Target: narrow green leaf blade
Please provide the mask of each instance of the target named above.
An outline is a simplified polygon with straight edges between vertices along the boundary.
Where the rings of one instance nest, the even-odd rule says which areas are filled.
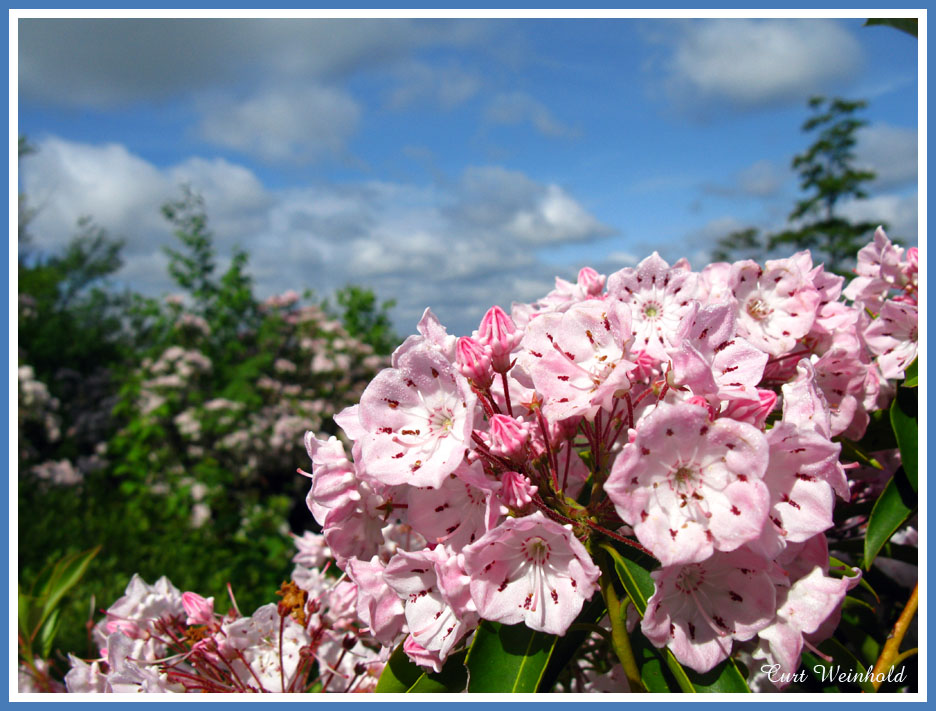
[[[655,591],[655,585],[648,569],[641,564],[627,557],[610,545],[602,545],[603,549],[608,552],[614,562],[615,570],[624,588],[641,617],[643,617],[648,601]],[[635,552],[647,561],[652,559]]]
[[[818,649],[826,655],[832,658],[832,662],[828,662],[813,655],[813,662],[812,667],[819,666],[826,668],[825,681],[829,681],[829,675],[834,674],[837,666],[840,670],[853,670],[859,672],[865,671],[866,665],[845,646],[834,638],[830,638],[819,645]],[[876,693],[872,682],[859,680],[854,682],[864,693]]]
[[[888,483],[876,502],[869,518],[864,546],[864,569],[869,570],[882,547],[910,516],[917,505],[916,494],[901,467]]]
[[[915,359],[905,371],[905,375],[904,380],[901,384],[902,387],[911,388],[917,388],[919,384],[918,377],[918,359]]]
[[[50,615],[41,629],[39,636],[41,655],[42,659],[48,659],[51,653],[54,641],[59,625],[61,608],[56,608]]]
[[[35,627],[39,628],[44,624],[65,594],[78,583],[85,573],[90,563],[101,549],[100,545],[90,550],[80,552],[67,556],[58,562],[54,567],[48,582],[44,588],[42,595],[45,599],[39,621]]]
[[[507,626],[483,620],[477,631],[466,660],[469,673],[468,692],[512,693],[535,692],[538,688],[559,637],[535,631],[521,624]]]
[[[918,464],[918,395],[916,390],[900,387],[891,405],[890,412],[890,419],[901,455],[901,462],[914,492],[917,492]]]
[[[700,674],[679,664],[671,652],[667,649],[667,663],[671,670],[676,673],[675,666],[681,669],[680,674],[685,676],[695,693],[751,693],[744,676],[734,660],[729,658],[705,674]]]
[[[375,693],[457,693],[464,689],[467,679],[467,671],[464,665],[466,651],[450,656],[439,673],[428,673],[410,660],[403,650],[402,642],[393,652],[379,679],[375,689]]]

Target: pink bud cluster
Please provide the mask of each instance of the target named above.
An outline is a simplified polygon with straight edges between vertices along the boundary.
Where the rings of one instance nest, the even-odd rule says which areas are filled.
[[[808,251],[778,260],[711,264],[696,273],[684,259],[672,266],[655,253],[636,266],[605,276],[584,268],[574,284],[557,278],[555,289],[536,303],[490,308],[473,334],[456,339],[427,308],[417,328],[353,405],[335,418],[353,447],[349,460],[340,441],[305,437],[313,468],[308,503],[338,564],[356,586],[355,611],[387,649],[400,644],[415,663],[437,671],[483,619],[563,635],[598,588],[601,543],[638,547],[660,562],[640,629],[655,646],[668,646],[680,662],[702,673],[711,669],[741,645],[786,671],[795,672],[802,650],[832,634],[844,595],[856,579],[830,573],[826,539],[836,498],[850,498],[836,435],[860,438],[873,410],[884,408],[917,349],[917,251],[895,248],[880,229],[859,256],[858,275],[844,291],[844,279],[814,264]]]

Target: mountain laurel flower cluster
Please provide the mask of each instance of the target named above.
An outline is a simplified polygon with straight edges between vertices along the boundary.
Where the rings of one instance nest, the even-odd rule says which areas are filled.
[[[857,276],[849,282],[814,263],[808,250],[784,259],[711,264],[697,273],[683,260],[671,265],[657,254],[608,276],[583,268],[575,284],[557,278],[555,289],[537,302],[489,309],[472,335],[451,336],[430,309],[359,399],[335,418],[351,446],[350,459],[338,438],[305,437],[312,464],[307,502],[340,569],[345,572],[357,616],[388,654],[397,647],[426,672],[438,672],[488,622],[556,635],[568,634],[597,594],[616,607],[614,567],[634,555],[651,562],[652,592],[629,621],[656,647],[669,649],[680,664],[702,675],[738,653],[793,675],[805,650],[813,650],[834,631],[845,595],[860,579],[857,569],[830,563],[828,539],[836,500],[850,500],[852,464],[843,465],[842,438],[861,439],[874,412],[886,408],[917,351],[918,251],[894,246],[880,228],[858,257]],[[603,669],[625,691],[625,677],[613,656]],[[601,623],[617,635],[624,618],[614,612]],[[581,680],[602,676],[591,667]]]
[[[308,533],[295,539],[297,551],[292,579],[278,590],[279,602],[262,605],[249,616],[242,615],[234,600],[227,614],[216,613],[214,598],[179,590],[164,576],[151,585],[135,574],[126,588],[125,594],[106,610],[106,616],[92,629],[92,639],[99,650],[100,658],[85,660],[69,654],[71,668],[65,678],[66,690],[72,693],[219,693],[372,692],[387,659],[382,648],[360,621],[354,610],[355,586],[345,577],[325,574],[332,559],[321,535]]]

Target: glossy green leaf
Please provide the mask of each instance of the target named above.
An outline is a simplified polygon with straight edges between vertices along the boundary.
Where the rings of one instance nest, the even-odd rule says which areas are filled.
[[[703,676],[682,666],[668,649],[656,651],[662,658],[673,679],[683,691],[691,693],[746,693],[750,691],[743,675],[733,660],[727,660]],[[631,549],[621,552],[608,545],[603,546],[614,562],[615,569],[621,582],[641,616],[645,613],[648,601],[654,592],[654,584],[649,570],[645,567],[652,559],[638,551]],[[650,679],[650,683],[658,683],[659,669],[651,665],[646,672]],[[637,638],[644,638],[640,633],[633,635],[632,645],[638,645]],[[638,657],[638,664],[643,679],[645,672]],[[642,565],[631,558],[643,558]]]
[[[375,691],[379,693],[457,693],[463,690],[467,681],[467,671],[464,664],[466,652],[463,651],[449,657],[439,673],[428,673],[410,660],[403,650],[402,642],[393,652],[378,681]]]
[[[649,598],[653,595],[655,588],[648,566],[654,560],[634,549],[629,549],[623,553],[608,544],[603,544],[602,548],[611,556],[619,579],[639,614],[643,617]],[[642,559],[642,563],[637,563],[633,558]]]
[[[842,683],[835,678],[836,674],[843,673],[864,672],[868,667],[847,648],[835,639],[831,638],[819,645],[818,649],[833,660],[829,662],[811,654],[810,667],[815,671],[817,665],[825,668],[824,679],[821,671],[817,672],[823,684],[830,685],[837,685]],[[875,689],[870,681],[855,681],[846,683],[855,683],[864,693],[874,693]]]
[[[913,490],[917,492],[918,458],[918,395],[916,390],[900,387],[891,405],[890,412],[890,419],[901,454],[901,462]]]
[[[844,571],[852,571],[854,567],[831,555],[829,560],[830,568],[830,575],[836,577],[843,577],[854,578],[856,575],[850,575]],[[880,604],[880,597],[867,580],[862,576],[858,586],[867,590],[874,598],[877,603]]]
[[[565,635],[559,638],[539,686],[540,691],[551,691],[563,670],[585,641],[593,632],[594,627],[600,622],[607,612],[604,600],[599,593],[595,593],[590,601],[585,604],[581,612]]]
[[[919,384],[918,379],[918,359],[915,359],[907,368],[905,372],[905,376],[901,386],[908,388],[917,388]]]
[[[864,544],[863,566],[868,571],[882,547],[899,528],[903,525],[913,512],[917,504],[916,494],[901,466],[888,483],[876,502],[869,519]]]
[[[522,624],[507,626],[483,620],[476,632],[466,660],[469,674],[468,692],[515,693],[534,692],[538,689],[558,640],[557,636],[534,631]]]

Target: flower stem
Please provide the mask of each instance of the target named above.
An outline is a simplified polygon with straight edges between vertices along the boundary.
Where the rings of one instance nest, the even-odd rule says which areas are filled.
[[[888,638],[873,670],[872,683],[876,692],[883,682],[874,680],[885,675],[893,668],[900,657],[899,650],[901,644],[917,611],[918,603],[918,583],[914,589],[907,603],[894,626],[892,631]]]
[[[632,692],[646,692],[641,680],[639,670],[636,663],[626,627],[626,610],[630,600],[625,598],[623,603],[619,600],[610,575],[603,570],[600,579],[601,591],[607,607],[612,629],[611,636],[612,646],[623,668]],[[607,557],[603,557],[603,562],[607,563]]]

